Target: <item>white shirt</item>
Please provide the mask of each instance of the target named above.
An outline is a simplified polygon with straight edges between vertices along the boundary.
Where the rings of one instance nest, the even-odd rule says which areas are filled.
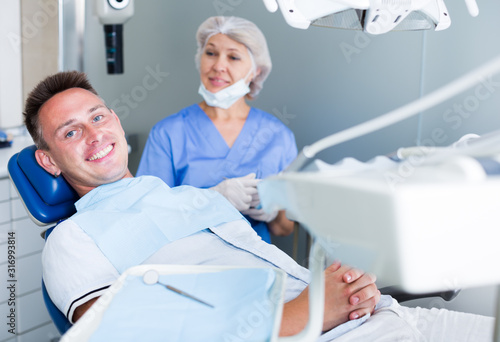
[[[287,255],[276,247],[263,241],[248,224],[245,220],[238,220],[227,223],[215,228],[211,228],[170,243],[161,248],[149,258],[145,260],[144,264],[224,265],[261,266],[273,266],[283,269],[288,275],[285,297],[285,302],[295,298],[307,285],[309,278],[308,270],[300,266]],[[101,295],[120,275],[113,265],[107,259],[92,239],[72,220],[68,219],[57,226],[48,238],[42,254],[43,276],[49,295],[55,304],[68,318],[72,318],[75,308],[93,298]]]

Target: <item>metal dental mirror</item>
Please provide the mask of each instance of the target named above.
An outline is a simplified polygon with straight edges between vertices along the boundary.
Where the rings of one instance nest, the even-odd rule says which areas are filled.
[[[148,285],[155,285],[157,284],[162,285],[168,289],[180,295],[185,297],[196,301],[209,307],[214,308],[214,306],[202,300],[183,291],[172,286],[159,282],[159,274],[157,271],[153,270],[149,270],[143,274],[143,282]]]

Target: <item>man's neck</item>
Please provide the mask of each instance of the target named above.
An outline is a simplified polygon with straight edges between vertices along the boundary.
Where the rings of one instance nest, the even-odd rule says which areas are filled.
[[[72,184],[68,181],[70,184],[80,197],[82,197],[94,189],[101,185],[103,185],[115,182],[122,179],[128,178],[132,178],[134,177],[131,172],[127,169],[126,173],[122,178],[95,186],[88,186],[82,185]]]

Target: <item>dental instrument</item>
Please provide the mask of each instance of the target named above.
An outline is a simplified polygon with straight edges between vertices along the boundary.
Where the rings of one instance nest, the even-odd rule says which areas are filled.
[[[198,298],[172,286],[167,284],[165,284],[159,281],[159,274],[157,271],[153,270],[148,270],[143,276],[143,280],[145,284],[149,285],[153,285],[158,284],[162,285],[168,289],[180,295],[193,300],[210,307],[214,309],[214,306]]]

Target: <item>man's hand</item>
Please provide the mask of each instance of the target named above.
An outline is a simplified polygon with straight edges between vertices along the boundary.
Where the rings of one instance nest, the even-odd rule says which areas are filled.
[[[380,293],[375,284],[376,277],[348,266],[343,266],[339,263],[335,262],[325,270],[325,306],[323,327],[323,331],[327,331],[337,326],[350,320],[358,318],[372,312],[380,299]],[[294,335],[301,331],[305,326],[308,320],[309,302],[308,287],[297,298],[285,304],[280,334],[282,336]]]
[[[380,299],[380,293],[375,284],[376,279],[374,275],[368,274],[356,269],[335,262],[325,270],[325,311],[324,316],[323,331],[329,330],[349,320],[356,319],[372,312]]]

